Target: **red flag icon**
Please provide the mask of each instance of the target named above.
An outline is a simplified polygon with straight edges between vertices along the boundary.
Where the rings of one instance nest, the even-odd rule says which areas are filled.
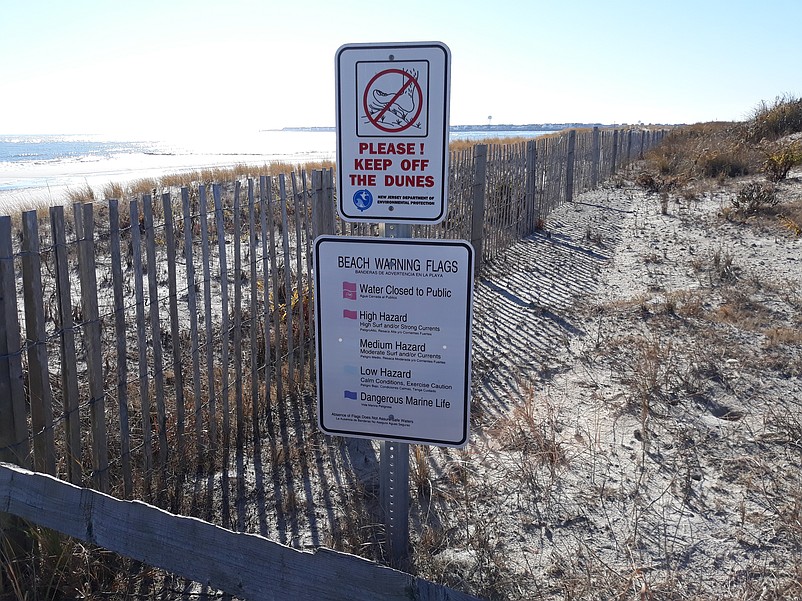
[[[356,295],[356,283],[344,281],[343,284],[343,298],[351,300],[356,300],[357,296]]]

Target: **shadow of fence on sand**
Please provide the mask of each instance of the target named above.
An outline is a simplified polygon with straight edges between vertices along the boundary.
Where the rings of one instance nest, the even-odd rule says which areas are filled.
[[[604,187],[554,211],[543,229],[523,239],[487,265],[475,285],[473,353],[473,422],[482,426],[505,416],[524,399],[527,389],[521,382],[545,380],[566,368],[559,357],[571,340],[585,335],[585,324],[577,309],[584,299],[599,292],[601,269],[612,259],[614,249],[622,239],[626,210],[605,201],[611,196]],[[227,457],[226,468],[215,474],[198,474],[190,513],[241,532],[254,532],[297,548],[330,547],[341,550],[360,549],[361,555],[382,561],[384,535],[378,500],[378,454],[371,441],[320,435],[317,429],[315,397],[304,395],[272,403],[260,429],[265,436],[258,442],[248,441],[243,451]],[[434,478],[439,478],[464,460],[459,449],[441,449],[427,456]],[[437,516],[449,509],[447,497],[432,496],[426,520],[427,527],[438,529]]]
[[[486,267],[475,286],[473,353],[473,422],[483,425],[508,414],[521,401],[526,389],[517,383],[546,378],[564,369],[559,356],[572,339],[585,335],[585,325],[576,310],[583,299],[598,292],[600,271],[610,260],[623,232],[622,209],[607,205],[603,188],[555,211],[544,228],[514,245]],[[382,561],[384,535],[378,504],[378,454],[371,441],[324,436],[317,431],[315,397],[307,395],[272,403],[260,429],[264,435],[260,442],[248,441],[242,453],[231,452],[221,472],[197,475],[189,513],[241,532],[254,532],[297,548],[331,547],[345,551],[360,547],[362,555]],[[442,449],[428,457],[435,478],[462,461],[459,450]],[[432,499],[434,504],[448,505],[444,499]]]
[[[622,238],[622,216],[628,210],[612,206],[605,200],[610,196],[604,188],[584,195],[577,202],[565,205],[553,213],[545,227],[512,247],[500,257],[486,266],[481,279],[476,282],[474,308],[474,399],[480,399],[476,408],[481,415],[502,416],[517,402],[515,382],[523,377],[546,376],[561,369],[558,356],[574,337],[584,335],[583,325],[573,310],[580,301],[598,290],[600,269],[612,258],[612,250]]]

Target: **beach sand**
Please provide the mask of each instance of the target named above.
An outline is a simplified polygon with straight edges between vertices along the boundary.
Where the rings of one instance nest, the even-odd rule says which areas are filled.
[[[460,541],[440,550],[433,546],[429,573],[469,579],[479,565],[498,579],[473,585],[475,593],[512,599],[613,598],[799,598],[802,593],[799,554],[802,543],[802,445],[802,240],[775,215],[802,206],[802,170],[779,184],[780,206],[747,218],[731,213],[731,202],[744,179],[716,185],[693,200],[673,196],[666,202],[620,178],[565,205],[547,219],[546,230],[519,243],[486,271],[477,286],[475,349],[476,426],[471,444],[460,457],[434,451],[433,496],[418,501],[419,519],[425,524],[437,499],[460,498],[453,511],[438,511],[442,528]],[[464,465],[463,485],[451,486],[457,459]]]

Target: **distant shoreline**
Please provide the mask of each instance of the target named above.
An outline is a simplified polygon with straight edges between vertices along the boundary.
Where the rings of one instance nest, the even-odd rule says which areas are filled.
[[[580,129],[597,127],[602,128],[626,127],[631,125],[641,127],[663,127],[667,124],[625,124],[579,123],[541,123],[537,124],[494,124],[472,125],[451,125],[448,130],[453,133],[480,131],[519,131],[523,132],[536,131],[558,131],[575,128]],[[262,131],[320,132],[336,132],[336,128],[332,126],[308,126],[306,127],[286,127],[279,129],[266,129]]]

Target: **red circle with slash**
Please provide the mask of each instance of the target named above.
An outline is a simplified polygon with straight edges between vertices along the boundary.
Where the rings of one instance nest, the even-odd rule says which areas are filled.
[[[420,115],[422,108],[422,100],[423,96],[421,88],[416,78],[415,78],[407,72],[400,69],[387,69],[377,73],[368,83],[363,94],[363,108],[368,119],[377,129],[389,133],[396,133],[404,131],[413,125],[417,120]],[[402,75],[402,84],[400,88],[378,113],[371,114],[369,103],[369,97],[374,84],[377,80],[387,75]],[[381,121],[385,115],[389,112],[393,104],[406,92],[410,85],[414,87],[419,99],[417,110],[411,119],[400,118],[401,123],[396,127],[389,127]]]

